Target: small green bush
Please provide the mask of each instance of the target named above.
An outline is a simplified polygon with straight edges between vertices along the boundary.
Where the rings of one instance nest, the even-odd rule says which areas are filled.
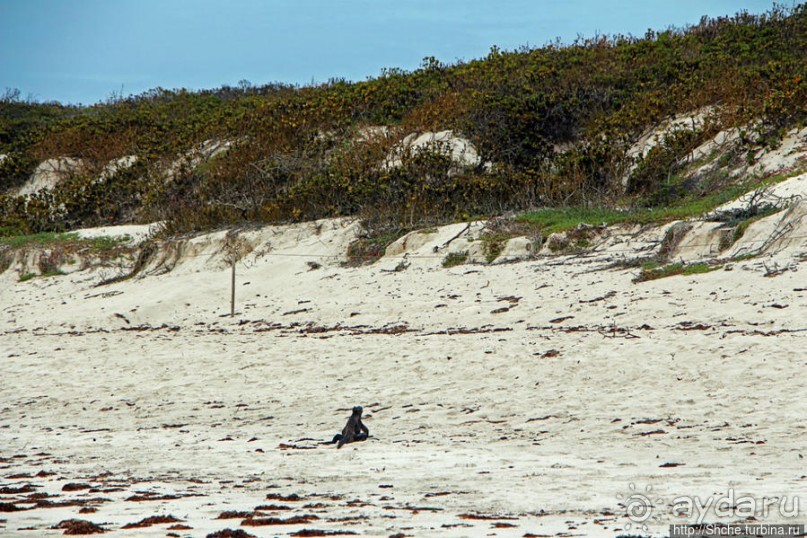
[[[451,252],[444,258],[441,265],[445,268],[455,267],[456,266],[465,264],[468,260],[469,254],[466,250],[462,252]]]

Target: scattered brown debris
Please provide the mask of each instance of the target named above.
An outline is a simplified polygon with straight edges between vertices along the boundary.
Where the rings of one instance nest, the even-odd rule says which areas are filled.
[[[223,530],[211,533],[206,536],[206,538],[256,538],[254,535],[250,534],[245,531],[241,529],[233,530],[228,528]]]
[[[494,522],[491,527],[498,528],[511,528],[518,527],[518,525],[510,523],[502,522]]]
[[[460,519],[473,520],[517,520],[518,518],[510,516],[503,516],[483,514],[477,514],[465,513],[458,516]]]
[[[258,518],[250,517],[242,521],[240,525],[247,526],[262,526],[285,525],[294,525],[310,523],[312,521],[320,519],[317,515],[307,514],[309,515],[293,516],[285,519],[272,517],[262,518]]]
[[[278,511],[291,510],[292,507],[284,505],[279,505],[271,504],[269,505],[260,505],[255,508],[256,511]],[[310,507],[310,505],[306,505],[306,508]]]
[[[307,537],[331,536],[336,535],[356,535],[357,533],[353,531],[343,530],[331,530],[309,529],[302,529],[295,532],[290,533],[290,536]]]
[[[423,333],[423,336],[446,335],[453,335],[460,334],[464,335],[471,334],[480,334],[504,332],[512,331],[513,329],[509,327],[494,327],[488,325],[476,328],[458,327],[453,327],[443,330]]]
[[[555,415],[545,415],[547,416],[530,418],[525,422],[543,421],[546,420],[553,418],[560,418],[559,416]]]
[[[36,502],[36,508],[55,508],[72,507],[77,506],[82,507],[89,504],[95,504],[109,502],[111,499],[101,498],[75,499],[56,501],[51,501],[44,498],[39,498]],[[34,495],[40,497],[39,493]]]
[[[153,516],[145,518],[140,521],[136,523],[131,523],[123,526],[122,529],[139,528],[143,528],[158,524],[173,523],[179,522],[183,521],[171,515],[167,516]]]
[[[560,351],[555,349],[551,349],[540,355],[540,358],[551,358],[560,355]]]
[[[168,530],[191,530],[194,528],[187,525],[181,524],[176,524],[169,527],[168,526]]]
[[[595,299],[585,300],[579,300],[578,302],[582,304],[589,303],[593,303],[606,300],[612,298],[616,295],[616,291],[611,291],[606,294],[606,295],[594,298]]]
[[[397,509],[402,510],[406,510],[416,514],[422,511],[429,511],[433,512],[442,511],[443,508],[423,506],[414,506],[408,504],[396,507],[390,506],[389,507],[385,506],[384,508],[393,510]]]
[[[575,317],[570,315],[569,316],[565,316],[553,319],[548,322],[550,323],[556,324],[567,320],[572,319]]]
[[[406,323],[401,323],[394,325],[388,325],[381,327],[373,327],[366,325],[356,325],[352,326],[339,323],[332,326],[321,326],[309,323],[305,325],[297,324],[292,324],[287,326],[277,325],[262,329],[255,329],[255,332],[262,332],[268,330],[277,330],[292,331],[302,334],[312,334],[339,333],[349,336],[371,334],[396,335],[411,332],[417,332],[417,329],[410,328]]]
[[[75,491],[86,490],[91,489],[91,485],[84,483],[67,483],[62,487],[62,491],[69,492]]]
[[[294,315],[302,313],[310,312],[312,310],[309,308],[301,308],[303,309],[298,309],[285,312],[281,315],[287,316],[288,315]]]
[[[77,519],[71,519],[69,520],[64,520],[52,528],[57,529],[64,529],[64,535],[79,535],[98,534],[106,532],[106,529],[96,524],[89,521]]]
[[[807,329],[779,329],[781,330],[765,331],[755,330],[749,333],[749,332],[743,333],[749,335],[756,335],[768,337],[769,336],[776,336],[780,334],[792,333],[803,332],[807,330]]]
[[[409,332],[415,332],[418,330],[409,328],[407,324],[402,324],[385,327],[378,328],[374,328],[355,334],[377,334],[394,335],[401,334]]]
[[[358,516],[331,517],[325,519],[329,522],[334,522],[343,523],[363,521],[369,520],[369,516],[360,515]]]
[[[0,503],[0,512],[13,512],[25,510],[24,508],[21,508],[11,503]]]
[[[443,491],[437,492],[428,493],[423,496],[426,498],[437,497],[451,495],[467,495],[471,493],[468,491]]]
[[[658,466],[661,468],[671,468],[685,465],[684,463],[668,462]]]
[[[161,495],[156,493],[150,492],[143,492],[143,493],[131,496],[125,499],[125,501],[134,502],[156,501],[169,500],[174,500],[180,498],[178,495]]]
[[[10,495],[30,493],[35,491],[36,486],[27,484],[18,488],[12,487],[4,487],[0,488],[0,494],[5,495]]]
[[[655,424],[660,422],[664,419],[653,419],[647,418],[649,419],[642,419],[632,422],[632,426],[634,424]]]
[[[148,331],[155,331],[166,330],[170,332],[177,332],[181,330],[181,327],[177,326],[169,326],[164,323],[157,327],[152,326],[148,324],[130,327],[126,326],[121,327],[120,330],[125,331],[133,331],[137,332]]]
[[[295,493],[285,496],[281,494],[270,493],[266,495],[266,500],[274,500],[290,502],[299,502],[305,499],[299,495]]]
[[[220,520],[225,519],[240,519],[249,518],[254,516],[254,512],[244,511],[223,511],[216,519]]]
[[[673,330],[689,331],[698,330],[707,330],[713,328],[712,326],[706,325],[700,323],[696,323],[691,321],[681,321],[678,325],[673,327]]]
[[[667,432],[663,430],[659,429],[656,430],[644,432],[640,432],[633,435],[640,436],[647,436],[661,434],[666,434]]]
[[[632,339],[641,338],[639,335],[633,334],[629,328],[620,327],[613,325],[609,327],[603,327],[597,330],[598,332],[607,338],[621,338]]]
[[[554,327],[550,326],[528,326],[526,330],[537,331],[558,331],[566,333],[591,332],[597,332],[608,338],[624,338],[628,339],[641,338],[632,331],[643,330],[654,330],[654,328],[646,324],[633,328],[627,327],[621,327],[614,325],[603,325],[599,324],[589,326],[583,325]],[[563,318],[558,318],[549,322],[551,323],[558,323],[574,316],[568,316]]]

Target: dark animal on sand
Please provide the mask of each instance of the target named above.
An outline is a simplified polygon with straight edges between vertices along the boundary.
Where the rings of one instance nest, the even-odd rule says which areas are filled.
[[[347,423],[343,429],[341,434],[336,434],[331,442],[321,443],[324,444],[337,444],[337,448],[340,448],[347,443],[366,440],[369,436],[369,429],[362,423],[361,416],[363,410],[361,406],[355,406],[352,410],[352,414]]]

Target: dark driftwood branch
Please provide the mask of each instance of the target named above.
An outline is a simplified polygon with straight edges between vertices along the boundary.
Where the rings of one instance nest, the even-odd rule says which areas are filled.
[[[471,223],[468,223],[462,230],[445,242],[442,246],[438,247],[435,248],[435,252],[446,247],[452,242],[456,239],[458,238],[470,229]]]

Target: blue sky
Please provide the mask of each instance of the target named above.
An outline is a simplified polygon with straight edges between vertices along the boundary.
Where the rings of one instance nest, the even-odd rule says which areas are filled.
[[[417,68],[426,55],[448,63],[485,56],[493,45],[509,50],[524,45],[540,46],[559,37],[567,43],[579,35],[589,37],[597,33],[644,35],[646,30],[697,23],[702,15],[728,15],[743,10],[758,14],[772,8],[772,0],[271,0],[0,0],[0,93],[6,88],[18,88],[23,98],[89,104],[107,99],[114,94],[137,94],[154,87],[204,89],[248,80],[257,85],[275,81],[302,84],[337,78],[361,80],[378,75],[383,67]]]

